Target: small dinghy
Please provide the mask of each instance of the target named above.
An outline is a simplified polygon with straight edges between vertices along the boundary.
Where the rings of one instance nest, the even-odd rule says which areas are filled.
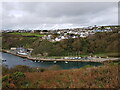
[[[36,60],[33,62],[38,62]]]
[[[56,63],[56,61],[53,62]]]
[[[22,60],[25,61],[26,61],[26,59]]]
[[[68,63],[66,60],[65,63]]]
[[[2,62],[6,62],[8,60],[3,59]]]

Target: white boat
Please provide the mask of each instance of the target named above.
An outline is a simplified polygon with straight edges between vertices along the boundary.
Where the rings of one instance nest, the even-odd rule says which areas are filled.
[[[66,60],[65,63],[68,63]]]
[[[23,52],[17,52],[18,54],[23,55],[27,55],[27,53]]]
[[[56,63],[56,61],[53,62]]]

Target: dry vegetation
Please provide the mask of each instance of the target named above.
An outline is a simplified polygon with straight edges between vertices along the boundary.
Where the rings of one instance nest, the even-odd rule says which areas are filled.
[[[29,87],[46,88],[117,88],[119,84],[118,83],[118,66],[114,65],[110,66],[112,65],[104,65],[106,66],[95,67],[79,69],[68,70],[52,71],[47,71],[40,73],[42,72],[37,73],[39,72],[29,73],[30,72],[25,73],[25,74],[27,78],[31,83],[31,86]]]
[[[3,84],[2,82],[3,88],[116,88],[114,89],[118,90],[119,86],[119,81],[118,83],[119,78],[118,76],[119,68],[118,70],[119,66],[120,68],[119,63],[109,63],[111,64],[106,64],[102,66],[96,67],[84,67],[79,69],[61,70],[55,70],[57,69],[52,70],[48,69],[50,70],[31,71],[22,71],[10,73],[7,72],[6,75],[4,72],[3,79]]]

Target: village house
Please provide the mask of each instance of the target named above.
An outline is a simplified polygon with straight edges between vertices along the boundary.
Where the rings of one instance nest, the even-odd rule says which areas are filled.
[[[56,41],[61,41],[61,38],[60,37],[56,37],[55,40]]]
[[[11,47],[10,49],[11,51],[15,51],[16,49],[16,47]]]

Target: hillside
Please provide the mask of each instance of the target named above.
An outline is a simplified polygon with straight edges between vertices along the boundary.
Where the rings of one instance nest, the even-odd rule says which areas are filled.
[[[68,39],[63,40],[59,42],[50,42],[46,40],[42,40],[41,37],[33,36],[27,36],[21,35],[14,33],[11,34],[7,33],[3,33],[2,38],[3,49],[10,49],[12,47],[19,47],[32,48],[34,49],[32,53],[32,55],[39,56],[39,55],[42,56],[73,56],[85,54],[90,55],[90,54],[105,53],[117,53],[119,52],[118,49],[120,38],[120,33],[112,32],[103,32],[101,33],[97,33],[88,37],[84,38]],[[120,55],[115,55],[118,56]],[[29,35],[31,35],[30,33]]]
[[[63,70],[42,70],[39,72],[34,71],[32,72],[28,71],[20,72],[8,73],[4,74],[3,79],[3,88],[116,88],[116,90],[119,86],[119,78],[118,74],[119,70],[119,63],[109,63],[111,64],[106,64],[102,66],[96,67],[89,67],[87,66],[79,69]],[[20,71],[20,68],[19,69]]]

